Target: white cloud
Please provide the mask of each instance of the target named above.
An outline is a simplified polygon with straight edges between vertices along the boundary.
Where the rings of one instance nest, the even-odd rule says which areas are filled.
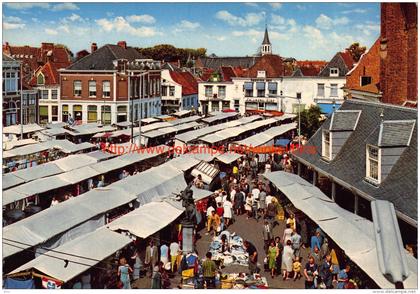
[[[51,10],[54,11],[74,10],[79,10],[79,8],[76,4],[68,2],[64,3],[57,4],[51,7]]]
[[[352,14],[357,13],[362,14],[367,13],[367,10],[365,9],[356,8],[358,9],[347,10],[340,12],[343,14]]]
[[[298,4],[297,6],[296,4],[296,8],[299,10],[306,10],[306,6]]]
[[[74,13],[72,13],[72,15],[67,18],[71,21],[81,20],[79,19],[81,19],[80,15],[78,15]]]
[[[178,33],[179,32],[188,31],[192,31],[200,27],[200,23],[196,22],[191,22],[187,20],[182,20],[180,23],[175,26],[174,32]]]
[[[259,24],[263,19],[264,17],[264,13],[249,13],[244,16],[246,17],[242,17],[236,16],[232,14],[225,10],[220,10],[222,11],[217,12],[215,16],[216,18],[221,20],[224,21],[230,25],[235,26],[251,26]]]
[[[259,7],[257,3],[251,2],[245,2],[247,3],[243,3],[246,5],[252,7]]]
[[[333,19],[323,14],[321,14],[315,21],[317,27],[321,29],[326,29],[326,30],[330,29],[335,26],[340,25],[345,25],[349,23],[349,19],[346,17],[337,18]]]
[[[27,10],[33,8],[37,8],[48,9],[52,11],[74,10],[79,10],[79,8],[76,4],[68,2],[52,5],[49,3],[25,3],[16,2],[12,3],[7,3],[6,6],[11,9],[20,10]]]
[[[3,29],[5,30],[22,29],[26,26],[25,25],[24,23],[15,23],[3,22]]]
[[[40,8],[48,9],[50,6],[50,4],[48,3],[25,3],[15,2],[13,3],[6,3],[6,6],[11,9],[20,10],[25,10],[37,7]]]
[[[341,51],[357,40],[353,36],[335,32],[336,31],[330,32],[325,36],[319,29],[312,26],[303,26],[302,32],[303,30],[303,36],[307,39],[307,43],[310,44],[311,49],[325,50],[332,51],[332,50],[336,52]]]
[[[47,28],[44,30],[46,34],[51,35],[58,35],[58,32],[56,30]]]
[[[152,27],[135,27],[131,26],[129,22],[122,16],[118,16],[111,20],[105,19],[100,19],[95,21],[105,32],[109,32],[113,31],[121,33],[127,33],[127,34],[139,37],[151,37],[156,35],[159,33]]]
[[[25,23],[23,23],[22,19],[18,17],[14,16],[7,16],[3,15],[3,28],[6,30],[21,29],[25,27]]]
[[[274,3],[269,3],[269,4],[272,8],[272,9],[276,10],[281,8],[282,6],[282,4],[277,2],[272,2]]]
[[[284,25],[286,23],[286,19],[283,17],[279,15],[272,14],[271,17],[271,23],[275,25]]]
[[[324,48],[326,45],[326,41],[321,31],[313,26],[305,25],[302,30],[304,34],[304,36],[308,39],[310,46],[314,49]]]
[[[39,21],[39,19],[37,18],[31,18],[33,22],[38,23]]]
[[[156,22],[156,20],[153,16],[145,14],[143,15],[135,15],[127,16],[126,18],[128,22],[138,22],[143,23],[152,24]]]
[[[70,30],[68,25],[62,25],[60,26],[56,29],[61,30],[67,33],[70,33]]]
[[[369,36],[370,36],[373,34],[377,35],[380,31],[380,24],[376,24],[372,22],[367,22],[364,24],[360,24],[356,25],[356,28],[362,31],[364,35]]]

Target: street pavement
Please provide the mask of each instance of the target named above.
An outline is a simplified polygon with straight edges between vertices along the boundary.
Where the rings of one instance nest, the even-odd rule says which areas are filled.
[[[261,269],[260,275],[267,277],[269,288],[280,289],[304,289],[304,280],[303,276],[300,280],[293,281],[293,279],[283,281],[281,274],[273,279],[271,277],[270,272],[264,272],[264,267],[263,263],[265,255],[263,247],[264,247],[263,235],[262,234],[263,222],[260,218],[258,222],[254,219],[247,219],[245,214],[239,216],[235,216],[235,221],[227,230],[248,240],[255,245],[258,251],[258,262]],[[200,259],[204,258],[212,239],[212,234],[208,235],[205,235],[207,229],[204,229],[199,232],[200,237],[197,242],[196,246]],[[248,267],[239,265],[231,265],[222,269],[222,273],[231,273],[248,272]],[[132,284],[132,287],[142,289],[151,287],[151,280],[148,276],[139,279]],[[285,221],[278,221],[279,225],[276,225],[273,229],[274,236],[282,236],[285,226]],[[303,268],[307,261],[307,257],[309,253],[309,249],[301,249],[301,255],[303,256],[302,267]],[[179,274],[176,274],[174,278],[171,279],[171,287],[174,288],[179,284],[180,278]]]

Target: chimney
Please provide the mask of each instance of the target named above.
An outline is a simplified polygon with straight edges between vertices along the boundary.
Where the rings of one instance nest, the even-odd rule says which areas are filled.
[[[127,49],[127,45],[126,41],[120,41],[116,44],[119,46],[124,49]]]
[[[96,43],[92,43],[91,46],[91,53],[95,52],[97,49],[97,44]]]

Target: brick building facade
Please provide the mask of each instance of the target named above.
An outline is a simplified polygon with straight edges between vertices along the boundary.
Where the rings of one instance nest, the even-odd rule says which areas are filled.
[[[381,50],[380,85],[383,93],[382,98],[382,102],[387,103],[403,105],[407,103],[415,104],[418,99],[417,70],[418,66],[417,53],[417,3],[381,3]]]
[[[132,114],[135,122],[141,114],[142,118],[159,115],[161,106],[160,95],[160,63],[149,59],[144,59],[136,49],[127,46],[126,42],[122,41],[115,45],[108,44],[96,50],[89,55],[82,58],[64,70],[60,70],[60,79],[61,97],[59,111],[59,121],[67,121],[70,116],[75,120],[81,123],[98,122],[105,124],[113,124],[119,122],[129,121]]]

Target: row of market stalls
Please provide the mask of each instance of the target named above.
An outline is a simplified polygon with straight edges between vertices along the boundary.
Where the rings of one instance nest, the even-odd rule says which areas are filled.
[[[163,161],[167,157],[169,148],[166,146],[160,146],[160,152],[148,153],[131,153],[98,162],[97,158],[92,157],[88,155],[78,155],[77,158],[71,157],[49,165],[40,166],[44,172],[55,172],[64,171],[57,174],[40,178],[36,178],[39,174],[31,168],[27,170],[27,180],[33,180],[3,191],[3,208],[6,213],[18,209],[23,210],[29,205],[35,205],[42,209],[49,207],[52,197],[69,193],[75,196],[82,194],[90,188],[87,185],[89,180],[98,179],[103,176],[104,185],[117,181],[119,178],[123,169],[131,170],[136,169],[140,171],[146,169],[152,165],[156,165]]]
[[[92,144],[87,142],[80,144],[75,144],[67,140],[50,140],[52,141],[40,142],[16,148],[3,152],[3,173],[7,172],[13,168],[18,166],[18,169],[27,168],[55,159],[63,157],[67,155],[72,154],[91,151],[97,148]]]
[[[182,214],[184,210],[179,202],[174,199],[173,193],[180,193],[187,185],[184,176],[184,171],[191,169],[203,159],[210,160],[214,157],[204,157],[188,154],[116,182],[104,188],[98,188],[59,204],[23,220],[4,228],[3,239],[3,251],[6,271],[10,277],[27,273],[31,276],[34,272],[65,283],[94,266],[131,242],[135,238],[146,238],[172,223]],[[194,188],[194,197],[197,202],[208,197],[214,192]],[[120,217],[110,217],[114,211],[121,210],[121,206],[126,208]],[[23,253],[32,252],[31,257],[22,258]],[[63,259],[68,260],[68,265],[63,269]],[[51,225],[50,219],[61,220]],[[92,244],[95,244],[95,250],[92,254]],[[130,239],[124,235],[129,233]],[[124,232],[119,234],[112,231]],[[86,257],[90,262],[85,262]],[[166,213],[155,213],[161,211]]]
[[[71,154],[66,157],[28,168],[7,173],[2,175],[2,190],[6,190],[15,186],[30,182],[34,180],[59,174],[83,167],[83,166],[90,165],[116,156],[113,154],[97,150],[88,153],[78,154]]]
[[[381,272],[378,250],[375,238],[374,226],[372,222],[364,218],[350,212],[340,207],[320,190],[297,175],[280,171],[276,172],[266,173],[263,176],[268,180],[286,197],[290,200],[294,207],[303,212],[306,216],[319,225],[323,232],[331,238],[360,269],[364,271],[379,287],[384,289],[395,288],[395,285],[386,278]],[[412,256],[405,252],[409,273],[407,278],[404,282],[404,288],[408,289],[417,288],[417,260]],[[396,264],[393,268],[397,269]]]

